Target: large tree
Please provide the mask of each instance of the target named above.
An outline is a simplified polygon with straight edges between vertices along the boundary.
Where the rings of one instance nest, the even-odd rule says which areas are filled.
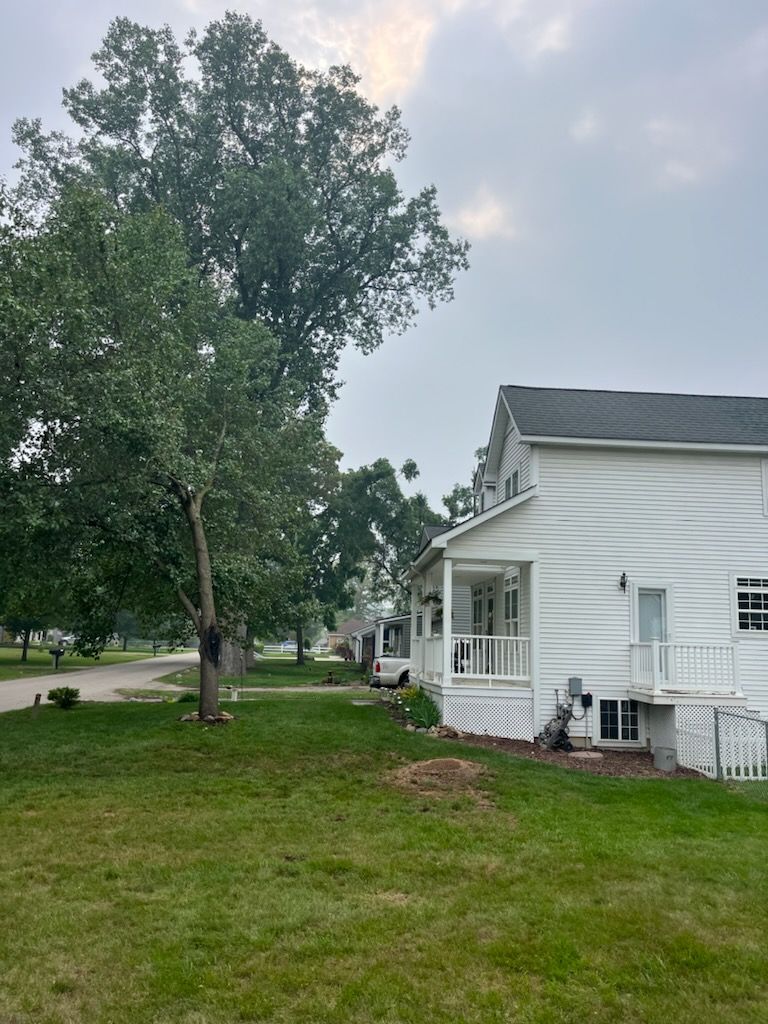
[[[317,429],[309,418],[296,418],[289,389],[274,387],[277,346],[265,328],[232,317],[214,288],[190,270],[183,238],[170,218],[157,208],[135,213],[120,212],[100,195],[74,186],[53,204],[40,227],[7,217],[0,239],[0,365],[10,369],[3,378],[4,395],[19,394],[4,420],[0,494],[5,514],[0,531],[9,535],[20,521],[27,525],[27,543],[50,561],[48,571],[65,581],[80,622],[80,647],[96,650],[112,632],[118,608],[139,603],[159,614],[172,594],[191,620],[201,641],[201,714],[215,714],[218,697],[217,671],[223,624],[231,623],[264,577],[259,555],[266,537],[280,532],[283,522],[275,482],[287,464],[312,460]]]
[[[451,298],[454,275],[466,266],[466,243],[452,240],[440,220],[435,189],[429,186],[407,199],[397,184],[393,166],[406,154],[408,138],[396,107],[381,113],[358,90],[359,80],[348,67],[335,67],[324,73],[305,69],[268,38],[260,22],[232,11],[180,45],[168,27],[154,30],[121,17],[113,22],[93,60],[101,84],[86,79],[64,93],[64,104],[83,135],[76,144],[59,134],[45,136],[38,121],[21,120],[14,136],[25,151],[23,192],[43,202],[65,182],[83,178],[98,185],[128,211],[161,204],[183,226],[191,258],[202,273],[228,282],[235,296],[238,316],[266,324],[279,344],[273,373],[314,406],[323,406],[336,389],[335,371],[341,349],[350,341],[366,352],[378,347],[387,333],[401,333],[411,325],[422,302],[431,306]]]
[[[273,342],[267,346],[264,331],[236,331],[229,317],[225,333],[236,339],[237,361],[252,359],[255,386],[248,398],[258,408],[254,421],[264,426],[273,407],[290,403],[296,415],[292,458],[309,446],[337,389],[336,370],[341,349],[350,342],[367,352],[379,345],[386,334],[407,330],[420,307],[451,299],[453,276],[467,265],[467,244],[451,239],[441,222],[433,186],[407,198],[400,189],[393,169],[406,152],[408,137],[396,108],[382,113],[363,98],[350,68],[333,68],[324,74],[301,67],[269,39],[258,21],[231,13],[180,45],[167,27],[156,31],[121,18],[113,22],[93,60],[99,84],[84,80],[64,93],[64,102],[79,131],[77,142],[57,133],[45,135],[39,121],[18,121],[14,134],[24,152],[17,198],[38,218],[71,187],[97,191],[123,216],[147,216],[160,209],[180,226],[185,262],[201,282],[209,282],[228,312],[245,324],[265,325]],[[240,531],[239,565],[250,564],[249,584],[220,560],[218,570],[242,604],[226,609],[231,633],[244,630],[248,620],[267,616],[268,565],[277,565],[289,528],[265,545],[259,505],[243,499],[228,510],[228,536]],[[189,484],[184,476],[172,497],[184,511],[187,528],[195,532],[200,502],[211,503],[206,477]],[[232,435],[224,429],[221,452],[216,436],[206,436],[201,458],[219,481],[231,468],[231,490],[242,476],[224,457]],[[261,496],[262,504],[281,501],[275,476]],[[186,610],[193,617],[195,600],[182,588],[190,603]],[[311,418],[310,430],[302,432],[304,418]]]

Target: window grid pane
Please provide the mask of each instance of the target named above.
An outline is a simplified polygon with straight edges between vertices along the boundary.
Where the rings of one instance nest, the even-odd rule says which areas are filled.
[[[756,577],[738,577],[737,582],[737,604],[738,614],[737,623],[739,631],[768,631],[768,579]]]

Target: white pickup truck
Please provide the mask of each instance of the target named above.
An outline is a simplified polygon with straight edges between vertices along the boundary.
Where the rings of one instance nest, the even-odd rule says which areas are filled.
[[[379,688],[400,687],[408,684],[410,664],[409,659],[388,656],[384,655],[374,659],[370,683],[371,687]]]

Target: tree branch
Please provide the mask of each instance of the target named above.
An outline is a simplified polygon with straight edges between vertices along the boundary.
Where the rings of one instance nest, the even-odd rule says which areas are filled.
[[[191,600],[182,588],[178,585],[177,590],[177,595],[181,603],[191,618],[195,627],[198,636],[201,637],[201,622],[199,612]]]

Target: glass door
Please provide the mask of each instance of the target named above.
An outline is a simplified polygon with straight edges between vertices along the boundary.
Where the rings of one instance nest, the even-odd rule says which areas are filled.
[[[642,644],[664,644],[668,641],[667,620],[667,599],[666,590],[662,588],[639,588],[638,593],[638,641]],[[664,682],[669,681],[669,667],[668,648],[664,646],[658,648],[658,663],[657,668],[660,678]]]

